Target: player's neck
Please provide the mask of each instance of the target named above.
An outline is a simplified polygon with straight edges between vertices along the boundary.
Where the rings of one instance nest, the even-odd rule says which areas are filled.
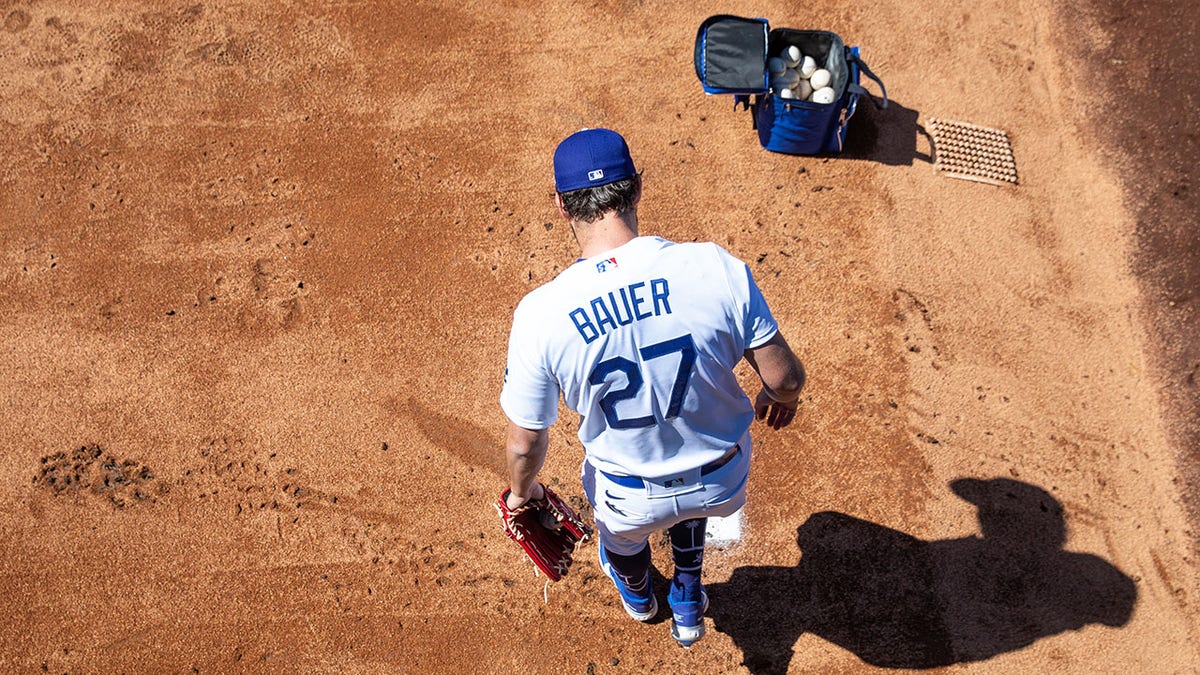
[[[610,211],[594,223],[574,224],[575,235],[581,248],[581,257],[589,258],[617,248],[631,241],[638,236],[638,227],[636,209],[628,213],[619,215]]]

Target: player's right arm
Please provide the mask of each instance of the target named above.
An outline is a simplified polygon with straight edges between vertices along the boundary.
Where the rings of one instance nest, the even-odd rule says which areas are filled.
[[[510,492],[507,499],[507,506],[513,510],[531,499],[540,499],[544,494],[541,485],[536,481],[545,459],[548,448],[548,433],[546,429],[527,429],[510,421],[508,426],[506,448],[506,463],[510,479]]]
[[[508,499],[508,508],[515,508],[529,499],[539,499],[543,490],[537,482],[537,476],[544,462],[548,447],[548,428],[556,422],[559,391],[558,382],[545,364],[543,348],[543,331],[535,307],[527,298],[516,309],[510,337],[504,384],[501,394],[501,406],[509,419],[505,453],[511,488]]]
[[[805,372],[803,366],[780,333],[776,332],[772,338],[760,346],[744,351],[744,357],[762,379],[762,387],[755,401],[756,418],[766,420],[769,427],[779,429],[791,424],[799,402],[799,395],[805,383]]]

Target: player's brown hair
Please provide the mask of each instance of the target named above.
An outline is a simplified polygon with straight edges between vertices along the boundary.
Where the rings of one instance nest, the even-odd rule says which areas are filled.
[[[600,186],[561,193],[563,208],[572,220],[590,223],[594,222],[610,211],[620,214],[624,214],[633,208],[637,201],[641,178],[641,174]]]

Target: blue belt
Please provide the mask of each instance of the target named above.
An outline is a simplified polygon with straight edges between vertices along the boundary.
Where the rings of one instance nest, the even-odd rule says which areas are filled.
[[[645,483],[643,479],[635,476],[627,476],[611,474],[607,472],[601,471],[599,472],[612,482],[623,487],[637,489],[645,488]],[[723,467],[736,457],[740,452],[740,445],[736,445],[730,451],[720,458],[702,466],[700,472],[702,476],[713,472]]]

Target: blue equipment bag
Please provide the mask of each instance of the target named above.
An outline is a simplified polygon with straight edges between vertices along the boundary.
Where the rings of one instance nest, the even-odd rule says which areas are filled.
[[[696,39],[694,58],[697,75],[706,94],[734,94],[736,103],[751,110],[762,148],[776,152],[801,155],[841,152],[848,123],[856,109],[859,96],[871,94],[860,85],[860,76],[865,74],[879,85],[882,93],[881,109],[887,107],[886,88],[860,58],[858,47],[846,47],[840,37],[833,32],[814,30],[770,29],[766,19],[753,19],[717,14],[701,23]],[[819,67],[830,71],[836,96],[833,103],[825,104],[779,97],[771,90],[767,62],[769,56],[778,54],[787,46],[796,46],[805,54],[814,57]]]

